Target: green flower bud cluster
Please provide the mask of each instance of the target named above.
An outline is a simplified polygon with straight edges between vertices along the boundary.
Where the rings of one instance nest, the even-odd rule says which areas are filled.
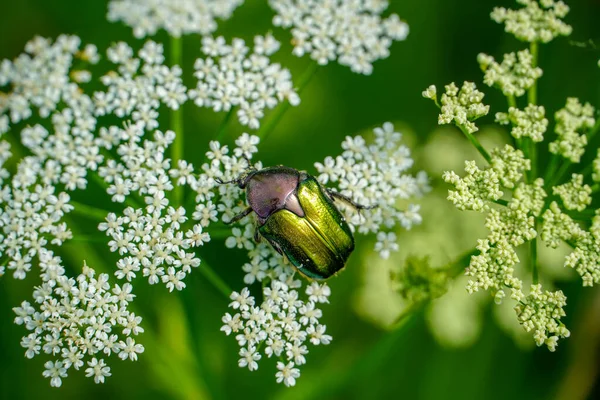
[[[557,122],[555,130],[558,136],[557,140],[551,143],[549,148],[550,152],[560,155],[575,163],[579,162],[581,157],[585,151],[585,147],[588,142],[586,135],[580,132],[590,129],[594,126],[596,122],[593,116],[595,111],[593,107],[588,103],[582,105],[577,98],[568,98],[566,106],[555,114],[555,118]]]
[[[528,137],[535,142],[541,142],[548,126],[548,120],[545,116],[545,108],[542,106],[537,106],[530,103],[523,111],[515,107],[510,107],[508,113],[496,112],[496,121],[503,125],[512,125],[511,135],[517,139],[524,137]]]
[[[484,83],[500,90],[507,99],[508,111],[495,113],[496,123],[509,127],[514,144],[487,151],[473,134],[479,130],[474,121],[489,112],[489,106],[482,103],[484,94],[476,89],[475,83],[467,82],[459,89],[454,83],[447,85],[438,104],[436,87],[432,85],[423,92],[423,96],[434,101],[440,109],[438,124],[455,124],[485,159],[486,165],[477,165],[475,161],[465,161],[464,177],[453,171],[443,173],[443,180],[451,186],[447,197],[458,209],[475,211],[486,214],[485,224],[489,235],[479,241],[465,273],[470,278],[466,286],[468,292],[489,291],[496,303],[512,300],[518,321],[526,332],[531,333],[536,344],[554,351],[559,339],[569,337],[570,333],[560,319],[565,316],[566,297],[562,291],[554,290],[548,278],[539,276],[538,247],[544,245],[554,250],[563,242],[573,249],[565,258],[564,266],[574,269],[581,276],[584,287],[600,283],[600,210],[589,210],[600,187],[600,153],[589,158],[593,137],[600,128],[594,107],[575,98],[567,99],[566,106],[555,113],[554,136],[551,141],[545,138],[549,123],[544,106],[537,103],[537,83],[543,72],[537,65],[539,45],[556,37],[570,34],[572,28],[560,20],[570,10],[563,2],[550,0],[516,0],[525,7],[515,10],[496,8],[491,15],[492,19],[505,25],[505,30],[523,41],[530,42],[529,49],[506,54],[499,65],[490,55],[479,54],[478,61],[484,73]]]
[[[517,53],[510,53],[505,55],[501,64],[498,64],[493,57],[482,53],[478,54],[478,61],[484,74],[484,83],[490,86],[494,86],[500,89],[505,96],[522,96],[531,87],[535,84],[536,80],[540,78],[543,72],[541,68],[533,66],[533,58],[529,50],[524,50]]]
[[[447,268],[435,268],[431,266],[428,258],[409,257],[401,270],[397,271],[392,271],[391,276],[392,283],[395,290],[409,304],[419,304],[439,297],[446,293],[450,276]]]
[[[547,43],[559,36],[569,36],[573,28],[561,20],[569,13],[569,7],[561,1],[547,0],[515,0],[524,7],[516,10],[501,8],[495,8],[490,17],[496,22],[505,24],[505,31],[514,35],[517,39],[527,42],[538,42]]]
[[[470,133],[475,133],[478,129],[473,121],[488,114],[489,107],[482,104],[484,94],[476,89],[475,83],[470,82],[465,82],[460,89],[453,83],[446,85],[445,92],[441,98],[441,114],[439,115],[438,124],[444,124],[453,123],[464,128]],[[430,93],[434,94],[435,90]]]

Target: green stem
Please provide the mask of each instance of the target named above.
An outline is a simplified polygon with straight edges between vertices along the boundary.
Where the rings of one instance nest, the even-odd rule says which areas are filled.
[[[291,106],[289,102],[286,101],[279,104],[269,119],[259,130],[256,135],[263,141],[267,138],[277,125],[285,113]],[[296,90],[299,95],[315,74],[319,66],[316,62],[312,61],[311,62],[305,71],[299,79]]]
[[[183,119],[182,108],[180,107],[174,110],[171,110],[170,119],[170,128],[175,134],[175,138],[171,148],[172,167],[177,169],[179,160],[183,159],[184,147]],[[170,58],[171,66],[182,64],[182,39],[179,37],[171,37],[171,49]],[[173,190],[172,199],[174,208],[182,205],[184,185],[176,185]]]
[[[555,176],[555,172],[558,165],[559,160],[559,156],[557,154],[553,153],[552,153],[549,165],[544,176],[544,181],[547,182],[550,180]]]
[[[206,232],[210,235],[211,239],[225,239],[233,234],[232,233],[231,227],[223,226],[221,227],[214,228],[212,229],[208,229]]]
[[[530,52],[532,56],[532,68],[537,68],[538,61],[539,47],[539,42],[532,42],[530,45]],[[529,88],[528,93],[528,102],[533,105],[537,104],[537,81],[534,81],[534,84]]]
[[[529,149],[529,157],[531,164],[531,168],[529,172],[529,182],[532,182],[537,176],[537,147],[536,142],[535,142],[529,138],[528,137],[527,142]]]
[[[75,242],[81,242],[98,243],[102,242],[103,244],[107,240],[106,236],[94,235],[85,235],[77,234],[73,236],[73,238],[69,240]]]
[[[547,188],[549,188],[553,186],[562,180],[570,167],[572,164],[571,160],[565,159],[563,163],[557,172],[551,177],[547,183]]]
[[[201,264],[198,268],[199,272],[221,293],[228,299],[230,299],[230,296],[233,291],[225,281],[223,281],[221,277],[217,275],[203,257]]]
[[[582,175],[585,177],[589,175],[593,172],[594,168],[594,167],[593,163],[590,163],[580,171],[577,173]]]
[[[538,284],[539,280],[538,267],[538,263],[537,240],[537,235],[534,239],[529,242],[530,246],[530,252],[532,271],[532,280],[533,284]],[[538,228],[537,218],[534,223],[534,228],[537,232]]]
[[[508,206],[509,202],[507,200],[501,199],[496,199],[498,200],[493,200],[492,202],[499,205],[504,206]]]
[[[214,140],[221,142],[226,131],[226,129],[230,120],[231,120],[231,116],[234,114],[237,107],[233,106],[232,106],[225,116],[218,129]]]
[[[465,127],[461,125],[457,125],[458,127],[479,152],[490,165],[492,161],[492,159],[490,155],[481,144],[475,136],[467,131]]]
[[[533,181],[537,175],[537,146],[535,141],[528,139],[525,144],[528,148],[529,158],[531,162],[531,169],[528,174],[529,182]],[[530,45],[530,52],[532,56],[532,68],[537,68],[538,60],[539,46],[538,42],[532,42]],[[537,79],[533,84],[528,90],[528,100],[529,104],[536,105],[537,103]]]
[[[392,329],[397,329],[401,327],[407,319],[415,313],[420,310],[425,306],[426,302],[418,302],[409,305],[398,315],[391,325]]]
[[[578,211],[570,210],[562,211],[566,214],[573,219],[578,221],[587,222],[591,221],[591,220],[596,214],[596,210],[590,209],[586,209],[588,210]],[[594,188],[592,186],[592,192],[594,192]],[[600,184],[598,187],[600,188]]]
[[[507,96],[507,100],[509,108],[517,108],[517,104],[514,95],[509,95]]]
[[[106,218],[106,216],[111,212],[104,210],[71,200],[69,202],[74,208],[73,212],[91,219],[100,220],[104,221]]]
[[[127,196],[125,196],[125,204],[135,209],[144,208],[144,203],[142,199],[134,191]],[[88,174],[94,182],[101,188],[103,192],[107,194],[108,183],[98,174],[98,171]],[[105,158],[112,158],[112,155],[106,151],[101,152]]]

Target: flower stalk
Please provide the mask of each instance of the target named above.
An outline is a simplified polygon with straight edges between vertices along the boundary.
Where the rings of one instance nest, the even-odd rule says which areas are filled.
[[[180,106],[170,111],[170,126],[172,131],[175,132],[175,138],[172,145],[171,162],[173,167],[177,167],[179,160],[182,160],[184,155],[184,130],[182,106]],[[170,42],[170,60],[171,66],[182,66],[182,52],[183,42],[181,37],[171,37]],[[180,206],[182,204],[184,193],[184,185],[176,185],[173,191],[172,199],[175,206]]]
[[[291,106],[289,102],[285,102],[278,105],[268,120],[259,130],[256,135],[263,141],[268,137],[277,126],[286,112],[288,111]],[[311,61],[299,79],[296,88],[296,93],[301,94],[302,92],[314,76],[319,68],[318,63]]]

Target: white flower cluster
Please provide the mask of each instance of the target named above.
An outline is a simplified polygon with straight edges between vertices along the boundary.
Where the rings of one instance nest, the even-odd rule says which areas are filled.
[[[8,270],[12,271],[15,279],[25,279],[26,275],[31,269],[34,258],[40,254],[47,246],[54,245],[60,246],[63,242],[71,238],[72,234],[65,222],[60,222],[64,215],[70,212],[74,208],[69,204],[70,196],[64,192],[54,195],[54,187],[40,184],[18,187],[14,187],[14,182],[18,182],[20,173],[13,178],[13,188],[3,186],[0,199],[2,203],[0,210],[0,253],[7,265]],[[4,274],[5,270],[3,264],[0,268],[0,277]],[[26,169],[21,162],[21,170]]]
[[[5,261],[16,279],[23,279],[30,270],[35,257],[50,244],[59,246],[73,235],[66,224],[61,221],[65,214],[73,210],[69,195],[61,190],[60,186],[69,191],[86,187],[87,169],[95,169],[102,160],[92,133],[95,128],[95,121],[91,116],[91,101],[69,77],[75,56],[86,62],[97,62],[96,48],[88,45],[81,51],[79,37],[61,36],[54,42],[37,37],[26,45],[27,54],[22,54],[13,62],[3,60],[0,74],[0,84],[9,86],[11,91],[2,95],[0,102],[0,136],[11,129],[11,123],[16,124],[33,116],[32,108],[38,108],[40,117],[45,118],[52,114],[52,134],[40,124],[23,128],[21,132],[21,142],[33,155],[23,157],[18,163],[16,172],[12,176],[1,167],[11,156],[11,147],[7,141],[0,142],[0,204],[0,255],[6,257]],[[5,269],[3,265],[0,269],[1,276]]]
[[[189,91],[189,95],[195,102],[196,106],[212,108],[215,112],[229,111],[234,107],[239,107],[237,113],[240,123],[253,129],[258,129],[265,110],[274,108],[278,103],[285,101],[294,106],[300,104],[300,98],[294,90],[290,71],[282,67],[277,63],[271,63],[269,56],[277,51],[280,45],[271,34],[264,36],[255,36],[253,50],[250,54],[250,49],[242,39],[233,39],[232,44],[228,45],[223,37],[212,38],[208,37],[202,40],[202,52],[208,57],[197,59],[195,63],[195,77],[199,79],[196,88]]]
[[[158,109],[161,103],[176,111],[187,99],[187,89],[182,82],[182,69],[176,65],[170,67],[163,64],[165,58],[163,54],[163,46],[149,40],[138,52],[138,58],[134,57],[133,49],[124,42],[116,43],[107,50],[107,56],[110,61],[118,66],[116,71],[112,71],[101,78],[102,83],[107,87],[107,91],[94,93],[94,112],[96,116],[113,114],[120,118],[131,116],[134,121],[141,121],[148,130],[157,128]]]
[[[578,163],[585,151],[585,147],[588,142],[585,132],[595,126],[596,121],[594,117],[595,108],[588,103],[582,105],[577,98],[568,98],[565,107],[555,113],[557,139],[549,145],[550,152],[560,155],[574,163]]]
[[[514,138],[519,139],[523,137],[528,137],[535,142],[541,142],[548,127],[548,120],[545,116],[545,108],[542,106],[537,106],[532,104],[528,104],[523,111],[515,107],[510,107],[507,113],[496,113],[496,121],[501,124],[505,125],[512,124],[511,134]]]
[[[307,340],[314,345],[328,345],[333,338],[326,333],[326,326],[321,324],[319,320],[322,316],[322,311],[316,305],[329,302],[330,289],[326,284],[320,285],[314,282],[305,289],[307,300],[301,299],[297,290],[291,288],[300,286],[300,282],[291,280],[291,286],[279,280],[272,280],[270,285],[263,287],[263,301],[259,306],[255,306],[255,299],[246,287],[239,293],[233,292],[231,296],[232,302],[229,307],[239,311],[233,316],[228,313],[223,317],[224,326],[220,329],[228,335],[234,334],[240,347],[239,367],[246,367],[252,371],[258,369],[258,362],[262,357],[260,350],[268,357],[276,357],[282,360],[277,363],[276,379],[278,383],[282,382],[287,386],[294,386],[301,372],[297,367],[306,363],[305,355],[308,353]]]
[[[374,129],[374,141],[369,145],[362,136],[348,137],[342,143],[343,153],[335,158],[327,157],[323,163],[315,163],[315,167],[319,173],[318,180],[323,184],[335,189],[358,205],[374,208],[357,211],[346,201],[337,201],[336,205],[343,211],[352,230],[363,234],[377,233],[376,249],[382,257],[387,258],[390,252],[399,250],[394,232],[385,233],[399,225],[407,229],[421,222],[420,205],[410,204],[403,210],[398,208],[398,200],[408,200],[420,196],[429,191],[427,175],[422,170],[414,176],[406,173],[413,164],[409,147],[400,144],[401,134],[395,131],[393,124],[389,123]]]
[[[96,63],[98,59],[96,46],[89,45],[80,50],[80,39],[75,36],[60,35],[53,44],[49,39],[37,37],[26,44],[24,53],[13,61],[3,60],[0,64],[0,87],[10,86],[11,91],[0,96],[0,132],[5,131],[8,121],[3,114],[8,114],[12,123],[16,123],[30,118],[33,112],[32,107],[37,108],[40,116],[45,119],[56,109],[60,102],[64,102],[70,105],[77,102],[80,95],[80,90],[76,83],[71,80],[70,75],[76,77],[87,74],[71,70],[73,62],[76,58],[86,63]]]
[[[445,86],[445,91],[442,95],[440,105],[441,112],[438,118],[438,124],[445,124],[454,123],[471,134],[479,130],[473,121],[488,114],[489,110],[489,106],[483,104],[482,102],[484,95],[482,92],[478,91],[475,84],[471,82],[464,82],[460,89],[453,83]],[[424,97],[432,99],[437,103],[436,93],[437,93],[435,86],[431,86],[422,93]]]
[[[165,29],[172,37],[179,37],[186,34],[198,33],[202,35],[209,35],[217,29],[216,19],[228,20],[236,8],[242,4],[244,0],[111,0],[108,5],[108,12],[107,19],[112,22],[121,21],[132,28],[134,35],[138,38],[155,35],[159,29]]]
[[[131,293],[132,287],[127,283],[122,286],[109,284],[107,274],[101,274],[96,277],[95,271],[84,264],[83,271],[76,279],[66,277],[64,268],[61,264],[61,259],[49,251],[44,250],[39,253],[42,283],[33,293],[34,304],[23,301],[21,306],[13,309],[16,314],[15,323],[24,326],[30,333],[22,338],[21,346],[26,349],[25,356],[30,359],[43,352],[56,360],[45,362],[43,376],[50,379],[51,386],[60,387],[70,368],[78,370],[84,367],[87,360],[86,376],[93,377],[96,383],[103,383],[106,377],[111,376],[110,369],[105,363],[104,358],[116,354],[123,360],[129,359],[135,361],[144,348],[141,344],[136,343],[134,337],[145,330],[140,325],[142,319],[127,309],[135,296]]]
[[[388,8],[388,2],[384,0],[372,1],[368,0],[268,0],[271,6],[277,14],[273,20],[273,25],[290,29],[293,36],[294,54],[300,56],[308,54],[322,66],[336,60],[342,65],[349,66],[353,72],[370,75],[373,69],[372,63],[380,59],[387,58],[390,53],[389,49],[393,41],[404,40],[408,34],[408,25],[395,14],[383,19],[380,15]]]
[[[525,94],[526,90],[533,86],[543,73],[540,67],[534,67],[533,62],[533,58],[529,50],[524,50],[517,53],[511,53],[505,54],[502,63],[498,64],[493,57],[482,53],[478,54],[478,61],[484,74],[484,83],[490,86],[495,86],[499,88],[505,96],[521,96]]]
[[[172,170],[164,152],[174,138],[174,132],[154,132],[154,140],[141,141],[145,131],[152,131],[158,126],[156,109],[162,104],[175,108],[186,98],[186,88],[181,84],[180,69],[163,66],[162,47],[150,41],[140,51],[138,60],[126,44],[118,44],[108,50],[108,60],[118,64],[118,72],[111,72],[102,78],[109,90],[88,97],[76,81],[86,81],[84,70],[74,70],[73,62],[94,63],[99,59],[95,47],[87,46],[80,50],[80,38],[62,36],[55,42],[38,38],[27,44],[27,53],[13,62],[2,61],[0,81],[11,89],[2,95],[0,110],[0,138],[16,124],[33,116],[35,108],[39,110],[40,122],[19,131],[22,145],[33,154],[20,159],[12,176],[2,167],[11,156],[11,148],[7,141],[0,140],[0,255],[2,259],[0,275],[8,268],[17,279],[23,279],[34,265],[39,265],[44,285],[34,290],[34,298],[40,305],[39,312],[28,306],[20,321],[34,332],[24,339],[24,346],[31,346],[27,356],[31,357],[41,349],[51,355],[62,354],[63,359],[47,362],[44,376],[50,377],[52,386],[59,386],[69,367],[81,368],[84,355],[90,356],[86,373],[98,383],[111,373],[98,354],[118,353],[123,358],[136,359],[143,348],[129,336],[142,331],[137,325],[141,319],[129,311],[128,303],[133,299],[131,283],[111,289],[104,274],[94,279],[94,272],[86,268],[77,281],[66,277],[59,259],[47,250],[49,245],[60,246],[73,235],[62,218],[74,209],[66,192],[86,188],[89,172],[98,173],[103,178],[113,202],[137,203],[141,197],[147,203],[146,207],[128,207],[123,216],[111,214],[104,228],[114,236],[110,246],[124,255],[117,265],[116,277],[131,281],[138,270],[152,280],[160,277],[170,290],[183,288],[182,278],[200,261],[190,249],[208,241],[201,216],[197,225],[181,227],[186,220],[184,209],[169,207],[164,194],[173,188],[172,179],[181,185],[194,183],[192,166],[181,160]],[[97,116],[114,113],[117,117],[131,116],[136,122],[126,124],[124,129],[114,126],[97,128]]]
[[[491,14],[491,18],[496,22],[505,24],[505,31],[512,34],[519,40],[529,42],[541,42],[546,43],[559,36],[568,36],[571,32],[573,28],[561,20],[569,13],[569,8],[563,1],[547,0],[517,0],[515,1],[525,7],[516,10],[501,8],[495,8]]]
[[[109,186],[107,192],[113,195],[112,200],[116,202],[123,202],[134,192],[144,197],[145,207],[126,207],[122,217],[110,212],[105,221],[99,225],[99,229],[112,239],[108,244],[111,251],[119,253],[122,257],[117,264],[118,270],[115,274],[120,279],[132,280],[141,269],[143,277],[148,277],[149,284],[155,284],[162,280],[170,291],[183,289],[185,285],[183,280],[191,271],[191,267],[197,267],[201,260],[189,250],[202,245],[210,240],[210,236],[203,231],[203,226],[200,222],[187,230],[182,227],[188,219],[184,208],[169,206],[167,193],[174,188],[170,178],[176,178],[181,185],[193,180],[191,174],[193,167],[183,162],[180,169],[169,170],[170,160],[164,156],[175,135],[172,131],[154,133],[154,140],[141,140],[144,133],[140,122],[123,130],[116,128],[109,131],[121,138],[130,135],[128,141],[121,144],[117,149],[121,163],[110,159],[106,166],[100,167],[99,172]]]

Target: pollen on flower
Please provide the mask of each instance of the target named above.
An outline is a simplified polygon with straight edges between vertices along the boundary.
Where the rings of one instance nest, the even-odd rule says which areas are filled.
[[[278,50],[279,44],[271,34],[264,36],[255,36],[254,41],[254,47],[252,53],[243,39],[233,39],[232,44],[228,45],[223,37],[212,38],[207,37],[202,40],[202,52],[206,54],[206,58],[197,59],[195,65],[195,77],[199,79],[196,88],[189,91],[189,95],[199,107],[211,107],[215,112],[228,111],[237,106],[237,115],[241,124],[252,129],[258,129],[265,110],[274,108],[279,103],[285,101],[294,106],[300,104],[300,98],[293,88],[290,71],[282,67],[277,63],[271,63],[269,56]]]
[[[409,27],[395,13],[384,19],[381,15],[388,8],[388,1],[364,1],[334,0],[325,2],[313,0],[270,0],[269,3],[276,13],[272,24],[285,28],[290,28],[293,36],[294,54],[299,57],[307,54],[322,66],[336,60],[342,65],[349,66],[353,72],[370,75],[373,69],[372,62],[389,57],[389,49],[394,41],[402,41],[408,36]]]
[[[110,0],[107,17],[109,21],[121,21],[132,28],[134,35],[138,38],[155,35],[159,30],[164,29],[172,36],[177,37],[187,34],[197,33],[203,35],[210,34],[217,29],[217,19],[225,20],[230,18],[234,10],[242,4],[244,0],[180,0],[175,2],[170,0]]]

